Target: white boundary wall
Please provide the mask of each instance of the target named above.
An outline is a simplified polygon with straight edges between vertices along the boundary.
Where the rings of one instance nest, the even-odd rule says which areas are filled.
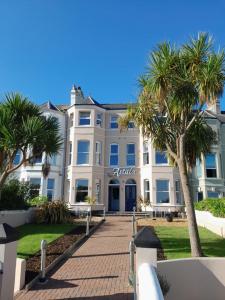
[[[221,218],[215,217],[209,212],[205,211],[201,211],[195,210],[197,223],[200,226],[204,227],[217,234],[223,237],[225,237],[225,218]]]
[[[17,227],[22,225],[28,223],[32,222],[35,214],[35,208],[30,208],[27,210],[10,210],[0,211],[0,224],[5,223],[13,227]]]
[[[170,289],[168,293],[165,297],[165,300],[202,300],[200,299],[209,300],[225,300],[225,258],[210,258],[206,257],[204,258],[193,258],[172,260],[160,261],[157,264],[157,269],[158,273],[164,277],[170,285]]]

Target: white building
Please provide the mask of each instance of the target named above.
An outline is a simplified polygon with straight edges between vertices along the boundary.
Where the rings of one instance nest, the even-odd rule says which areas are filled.
[[[124,104],[100,104],[91,97],[84,97],[81,88],[73,86],[71,93],[71,104],[67,106],[55,106],[49,102],[41,106],[44,114],[51,114],[58,118],[61,126],[61,133],[65,141],[61,151],[51,162],[51,169],[47,179],[42,176],[42,165],[44,157],[34,165],[21,168],[17,173],[21,180],[28,180],[38,184],[39,194],[48,195],[50,199],[64,199],[72,207],[80,207],[87,196],[95,198],[97,203],[105,205],[107,211],[131,211],[137,204],[137,199],[140,195],[143,199],[149,199],[151,204],[149,209],[160,210],[179,210],[183,206],[183,202],[178,170],[170,166],[165,155],[153,148],[151,141],[144,138],[132,122],[127,130],[121,132],[118,126],[118,118],[126,112],[128,105]],[[196,201],[206,197],[220,197],[224,195],[225,163],[225,116],[217,110],[220,106],[216,105],[205,112],[206,119],[218,134],[219,144],[212,147],[212,152],[202,159],[194,170],[190,178],[193,188],[193,196]]]

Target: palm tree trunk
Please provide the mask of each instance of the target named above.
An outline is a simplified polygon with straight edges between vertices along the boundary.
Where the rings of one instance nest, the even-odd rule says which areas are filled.
[[[185,159],[181,160],[180,158],[177,163],[178,163],[178,167],[180,175],[181,183],[183,191],[184,199],[186,207],[189,234],[190,240],[192,257],[198,257],[203,256],[200,241],[198,229],[194,208],[194,206],[191,195],[189,182],[187,173],[187,169]]]

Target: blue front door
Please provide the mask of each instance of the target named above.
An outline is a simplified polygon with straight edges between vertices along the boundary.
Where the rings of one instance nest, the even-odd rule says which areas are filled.
[[[134,206],[135,208],[136,206],[136,185],[126,185],[125,188],[125,210],[128,211],[132,211]]]
[[[109,205],[108,210],[111,211],[119,211],[119,195],[120,187],[118,186],[109,186],[109,202],[108,207]]]

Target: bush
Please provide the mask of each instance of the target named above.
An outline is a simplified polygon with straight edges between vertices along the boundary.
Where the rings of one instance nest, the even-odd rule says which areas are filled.
[[[54,201],[52,202],[45,203],[41,205],[40,205],[38,210],[36,212],[36,222],[38,223],[57,224],[62,223],[66,223],[70,221],[70,214],[69,210],[67,206],[64,202],[60,201]]]
[[[204,211],[208,211],[212,213],[215,217],[225,217],[225,198],[219,198],[221,199],[213,198],[207,198],[202,201],[195,203],[195,209],[197,210]]]
[[[27,202],[26,202],[30,195],[30,184],[28,183],[21,182],[17,179],[13,179],[9,181],[3,186],[1,193],[0,202],[0,210],[9,210],[24,209],[28,207]]]
[[[48,198],[45,196],[36,196],[38,197],[34,197],[33,199],[27,201],[27,203],[31,206],[40,206],[48,202]]]

